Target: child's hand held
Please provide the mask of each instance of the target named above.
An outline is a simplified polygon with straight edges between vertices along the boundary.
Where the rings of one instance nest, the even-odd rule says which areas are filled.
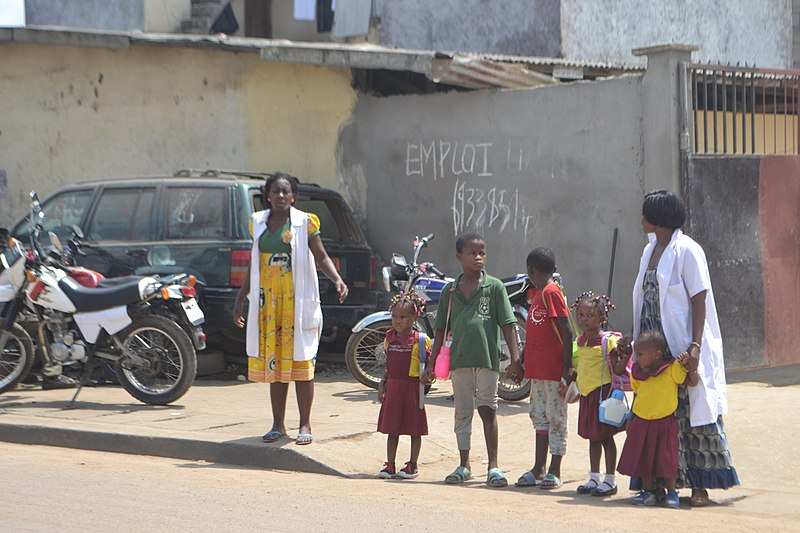
[[[513,380],[516,384],[520,384],[523,378],[524,373],[522,368],[518,361],[516,361],[507,368],[506,373],[507,377]]]
[[[617,346],[617,350],[622,354],[628,356],[632,355],[633,350],[632,347],[632,343],[630,337],[625,336],[619,340]]]
[[[559,385],[558,390],[557,392],[560,398],[565,399],[566,399],[566,395],[568,388],[568,384],[566,380],[562,379]]]

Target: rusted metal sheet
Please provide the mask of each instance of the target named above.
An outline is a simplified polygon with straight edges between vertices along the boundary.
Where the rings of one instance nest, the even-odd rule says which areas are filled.
[[[50,27],[29,27],[4,31],[0,40],[9,40],[123,49],[136,44],[196,48],[210,48],[239,53],[257,53],[266,61],[322,65],[370,70],[375,69],[422,73],[434,82],[474,89],[500,88],[505,89],[517,89],[557,84],[562,80],[590,79],[642,72],[642,67],[620,63],[492,54],[480,54],[401,49],[367,43],[300,42],[219,35],[160,34],[90,30],[80,30]]]

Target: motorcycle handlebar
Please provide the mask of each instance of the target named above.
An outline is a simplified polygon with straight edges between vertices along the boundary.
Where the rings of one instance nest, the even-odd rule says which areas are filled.
[[[438,276],[442,277],[442,279],[446,275],[434,265],[430,263],[429,262],[428,267],[428,268]]]
[[[416,242],[414,249],[413,262],[416,265],[418,262],[418,257],[421,250],[434,238],[434,234],[431,233]]]

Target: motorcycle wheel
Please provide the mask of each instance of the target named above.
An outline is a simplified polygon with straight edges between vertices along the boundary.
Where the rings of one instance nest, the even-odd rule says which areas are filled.
[[[504,339],[501,334],[500,374],[498,388],[498,396],[507,401],[517,401],[522,400],[529,396],[531,387],[530,380],[526,378],[518,385],[506,376],[506,371],[510,363],[510,357],[508,349]],[[518,348],[520,355],[523,353],[525,344],[526,320],[521,316],[517,315],[517,323],[515,327],[521,340]]]
[[[377,389],[380,381],[385,374],[386,356],[383,344],[387,330],[391,328],[391,320],[381,320],[356,333],[352,334],[348,340],[345,352],[345,361],[348,369],[355,379],[366,386]]]
[[[28,375],[34,362],[35,358],[34,346],[32,341],[26,331],[19,324],[14,323],[9,332],[9,336],[5,346],[0,356],[0,393],[14,389],[18,383]]]
[[[120,383],[126,391],[139,401],[152,405],[167,405],[182,397],[193,384],[197,369],[196,353],[190,340],[183,330],[175,323],[162,317],[147,316],[137,319],[117,336],[122,344],[150,363],[150,368],[138,368],[118,362],[115,369]]]

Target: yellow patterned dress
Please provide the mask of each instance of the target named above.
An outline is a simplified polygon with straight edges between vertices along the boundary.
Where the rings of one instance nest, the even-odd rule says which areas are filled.
[[[248,377],[250,381],[273,383],[288,383],[292,381],[311,381],[314,377],[314,361],[293,361],[294,333],[294,293],[293,289],[290,240],[291,223],[288,219],[286,224],[273,234],[267,228],[259,238],[260,261],[259,270],[260,274],[259,351],[258,357],[249,357]],[[309,240],[319,234],[320,223],[316,215],[309,213],[308,230]]]

